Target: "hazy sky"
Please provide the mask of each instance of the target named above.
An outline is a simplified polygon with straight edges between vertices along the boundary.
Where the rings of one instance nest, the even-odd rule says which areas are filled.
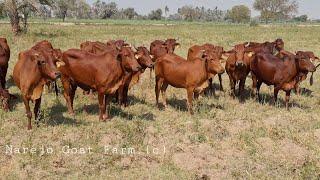
[[[218,6],[218,8],[223,10],[230,9],[232,6],[242,4],[246,5],[252,9],[252,7],[254,0],[103,0],[106,2],[116,2],[120,8],[134,7],[138,13],[143,14],[148,14],[152,9],[160,8],[164,9],[167,4],[170,10],[170,15],[176,12],[178,8],[184,5],[203,6],[214,9],[214,7]],[[307,14],[310,18],[315,19],[320,19],[320,0],[298,0],[299,4],[299,14]],[[258,12],[252,11],[252,16],[260,15]],[[86,0],[91,3],[97,0]]]

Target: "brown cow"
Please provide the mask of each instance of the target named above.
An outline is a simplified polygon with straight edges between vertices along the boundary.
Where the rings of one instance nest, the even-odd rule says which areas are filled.
[[[304,57],[295,55],[287,51],[281,50],[280,53],[284,55],[285,59],[281,59],[269,53],[258,53],[250,64],[250,67],[254,76],[257,78],[257,94],[260,102],[259,92],[262,82],[269,86],[274,84],[274,101],[276,103],[279,90],[282,90],[286,92],[286,99],[285,97],[286,105],[287,110],[289,108],[288,104],[290,97],[290,92],[295,86],[298,81],[298,76],[300,72],[306,72],[304,71],[313,72],[317,69],[310,61],[309,59],[305,59]]]
[[[166,107],[167,103],[165,93],[168,85],[178,88],[183,88],[187,89],[188,109],[191,114],[193,114],[192,106],[192,102],[193,96],[198,94],[198,92],[202,90],[203,86],[206,84],[211,74],[223,73],[224,69],[221,65],[220,60],[216,54],[208,54],[208,55],[204,52],[202,58],[198,58],[188,61],[174,54],[167,54],[159,58],[155,66],[156,83],[155,90],[156,96],[156,100],[157,106],[159,103],[159,97],[160,89],[162,94],[164,106]]]
[[[157,59],[164,55],[170,53],[168,54],[173,54],[175,49],[176,48],[180,46],[176,39],[168,39],[164,41],[160,40],[157,40],[153,41],[150,45],[150,53],[154,62],[156,62]],[[150,69],[150,80],[152,76],[152,69]]]
[[[276,54],[278,50],[278,56],[280,55],[279,52],[282,50],[284,50],[284,41],[282,39],[278,38],[273,42],[269,42],[267,41],[263,43],[251,42],[249,43],[248,47],[252,48],[252,49],[255,53],[262,52],[274,54]]]
[[[168,53],[174,53],[175,48],[180,46],[176,39],[167,39],[166,41],[158,40],[153,41],[150,46],[150,52],[153,57],[153,61],[155,62],[158,58]]]
[[[230,54],[226,62],[225,68],[230,80],[230,86],[234,97],[236,94],[236,90],[235,86],[239,81],[239,95],[241,100],[243,100],[243,93],[246,79],[250,71],[250,62],[253,59],[251,50],[247,50],[247,49],[248,42],[243,43],[235,46],[233,50],[229,51]]]
[[[31,100],[35,102],[34,112],[36,121],[38,118],[39,112],[43,87],[47,82],[55,80],[60,77],[60,73],[57,69],[55,64],[52,59],[46,58],[43,54],[31,49],[20,53],[18,61],[15,66],[13,72],[13,78],[15,83],[21,91],[23,100],[25,105],[27,117],[28,117],[28,130],[32,129],[31,123],[32,113],[30,110],[29,101]],[[62,63],[58,61],[57,63]]]
[[[303,58],[308,59],[312,61],[319,60],[319,58],[315,56],[315,54],[313,52],[309,51],[297,51],[296,54],[298,56],[305,57]],[[301,82],[305,80],[307,77],[308,72],[307,71],[305,72],[300,72],[299,76],[299,80],[296,84],[295,89],[297,94],[300,94],[300,90],[299,86]],[[313,73],[314,75],[313,71],[312,74],[310,78],[310,84],[312,87],[313,83]]]
[[[128,94],[128,90],[139,81],[141,75],[145,70],[147,68],[152,68],[154,65],[154,63],[151,58],[150,53],[146,47],[141,46],[136,48],[135,47],[136,51],[135,56],[138,61],[138,62],[142,68],[140,71],[136,72],[130,72],[126,73],[124,80],[125,83],[119,88],[118,101],[120,105],[124,105],[126,107],[128,104],[128,99],[127,101]]]
[[[54,49],[52,45],[49,41],[45,40],[44,40],[35,44],[31,49],[35,50],[42,54],[46,59],[51,59],[48,61],[53,61],[54,63],[54,65],[57,61],[61,61],[62,55],[62,53],[60,49]],[[57,82],[55,81],[52,82],[48,80],[47,85],[49,92],[51,92],[54,86],[56,96],[58,96],[58,89]]]
[[[221,60],[225,52],[223,48],[224,47],[218,46],[214,46],[213,44],[207,43],[201,46],[197,45],[195,45],[189,48],[188,53],[187,60],[191,60],[197,58],[201,58],[202,53],[203,55],[203,50],[207,50],[208,51],[207,53],[213,52],[211,53],[216,53]],[[219,78],[220,86],[220,90],[223,91],[222,78],[222,74],[218,74]],[[213,85],[212,80],[213,82],[213,77],[216,75],[214,74],[213,73],[212,78],[209,79],[209,85],[210,89],[213,89]]]
[[[132,72],[130,71],[138,72],[141,68],[134,56],[134,54],[130,47],[122,47],[118,56],[114,56],[107,52],[103,54],[99,55],[92,54],[85,51],[75,49],[71,49],[63,53],[63,61],[65,62],[65,66],[60,66],[59,69],[62,74],[61,78],[64,89],[64,96],[67,102],[68,110],[70,114],[74,114],[73,105],[74,97],[77,86],[85,90],[95,89],[98,93],[99,105],[100,112],[99,119],[104,121],[109,118],[108,112],[106,112],[106,107],[109,103],[111,97],[119,88],[124,82],[124,77],[126,72]]]
[[[0,38],[0,73],[0,84],[2,88],[5,88],[6,86],[6,76],[8,68],[8,64],[10,57],[10,49],[5,38]]]
[[[1,107],[6,111],[10,110],[9,102],[10,96],[9,92],[6,89],[6,78],[10,56],[10,49],[5,38],[0,38],[0,91]]]

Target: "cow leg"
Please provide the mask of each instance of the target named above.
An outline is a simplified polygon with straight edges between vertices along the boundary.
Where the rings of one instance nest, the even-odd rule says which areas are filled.
[[[110,102],[113,96],[114,95],[106,94],[105,97],[105,108],[104,106],[105,112],[105,119],[109,119],[109,110],[108,112]]]
[[[188,110],[191,115],[195,114],[194,113],[192,107],[192,102],[193,98],[194,88],[188,88],[187,90],[187,94],[188,106]]]
[[[244,78],[245,79],[241,79],[239,85],[239,96],[241,101],[245,100],[244,99],[243,95],[245,86],[245,82],[247,80]]]
[[[168,83],[164,82],[161,87],[161,93],[164,107],[166,108],[167,107],[166,92],[168,85]]]
[[[287,91],[286,92],[286,96],[285,101],[286,105],[286,109],[289,110],[289,103],[291,90]]]
[[[39,99],[35,100],[34,113],[36,122],[37,124],[40,120],[40,112],[41,100],[41,96]]]
[[[160,90],[162,86],[163,82],[163,79],[158,77],[156,77],[155,91],[156,97],[156,104],[158,107],[159,103],[159,98]]]
[[[105,97],[105,93],[104,91],[100,91],[98,94],[99,106],[99,112],[100,110],[99,116],[99,120],[104,121],[108,118],[107,117],[105,113],[106,113],[106,106]]]
[[[30,109],[29,100],[30,99],[28,99],[24,96],[23,95],[24,106],[25,104],[26,113],[28,120],[28,122],[27,129],[30,130],[32,129],[31,123],[32,113]]]
[[[252,94],[251,95],[253,96],[257,94],[257,80],[256,76],[252,73],[251,72],[252,80]]]
[[[209,84],[209,88],[212,94],[214,94],[214,90],[215,92],[213,85],[213,78],[210,78],[208,81]]]
[[[222,81],[222,74],[218,74],[220,86],[220,91],[224,91]]]
[[[262,83],[263,82],[258,80],[257,82],[256,91],[256,95],[258,99],[259,102],[261,102],[260,90]]]
[[[73,108],[73,100],[70,100],[74,98],[71,98],[72,90],[72,86],[68,78],[62,75],[61,79],[64,90],[64,96],[66,100],[69,114],[73,115],[75,114]]]
[[[124,87],[123,96],[123,103],[126,108],[128,105],[128,95],[129,85],[125,85]]]
[[[118,103],[121,107],[122,106],[124,101],[123,102],[124,96],[124,85],[121,85],[118,90],[117,92],[118,98]]]
[[[275,86],[274,89],[274,104],[275,106],[277,101],[278,95],[278,93],[280,89],[278,86]]]
[[[300,95],[301,93],[299,85],[300,85],[300,81],[298,81],[295,85],[294,87],[297,95]]]
[[[231,94],[234,98],[235,96],[235,82],[231,76],[229,75],[228,74],[229,78],[231,91]]]

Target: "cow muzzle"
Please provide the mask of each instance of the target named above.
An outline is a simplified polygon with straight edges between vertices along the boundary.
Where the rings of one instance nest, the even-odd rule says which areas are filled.
[[[241,67],[245,66],[245,63],[242,61],[237,61],[236,64],[237,67]]]

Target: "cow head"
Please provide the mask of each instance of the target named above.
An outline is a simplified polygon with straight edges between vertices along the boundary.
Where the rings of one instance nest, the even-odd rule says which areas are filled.
[[[136,58],[134,53],[130,47],[122,47],[118,55],[118,58],[121,62],[122,67],[128,72],[136,72],[140,70],[141,68],[141,67],[138,62]]]
[[[130,44],[127,43],[123,40],[111,40],[107,42],[107,46],[108,46],[114,49],[121,50],[122,47],[130,47]]]
[[[307,55],[303,54],[297,54],[299,55],[295,55],[295,59],[296,59],[298,65],[299,71],[306,72],[315,72],[316,70],[316,69],[315,65],[311,62],[309,57]]]
[[[298,51],[297,50],[296,55],[305,56],[307,56],[310,60],[315,61],[315,60],[319,60],[319,58],[315,56],[315,54],[311,51]]]
[[[248,44],[248,42],[244,42],[246,43],[236,45],[234,46],[234,50],[236,58],[236,66],[242,67],[245,66],[244,58],[246,47]]]
[[[147,67],[152,68],[154,66],[154,62],[152,60],[153,56],[150,55],[150,53],[146,47],[140,46],[142,47],[135,48],[136,50],[135,57],[138,61],[138,62],[141,66],[145,68]]]
[[[39,53],[36,51],[32,53],[31,56],[32,61],[37,65],[39,70],[42,75],[43,76],[49,79],[54,80],[60,77],[61,73],[58,71],[55,63],[53,59],[54,58],[47,58],[41,53]]]
[[[203,50],[202,53],[202,59],[206,61],[206,67],[208,72],[211,73],[216,74],[220,74],[224,73],[225,70],[221,64],[219,56],[213,51]]]
[[[175,49],[175,48],[180,47],[180,44],[176,42],[178,41],[175,39],[167,39],[164,43],[163,45],[166,46],[168,54],[169,53],[173,53]]]
[[[9,103],[10,95],[8,91],[8,90],[0,88],[0,102],[2,107],[4,111],[9,111],[10,109]]]
[[[276,50],[280,51],[284,49],[284,41],[280,38],[279,38],[274,41],[274,42]]]

